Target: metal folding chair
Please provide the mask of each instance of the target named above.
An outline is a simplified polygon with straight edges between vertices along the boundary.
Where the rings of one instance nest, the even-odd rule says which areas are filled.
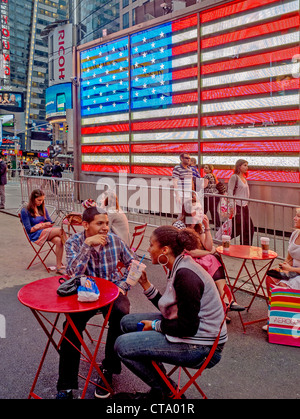
[[[147,223],[146,223],[142,225],[138,225],[134,227],[134,231],[132,235],[132,241],[131,239],[130,249],[134,251],[135,252],[138,250],[143,240],[145,233],[147,225]],[[137,243],[137,244],[134,243],[138,242]]]
[[[55,246],[56,245],[48,241],[46,241],[40,246],[36,245],[35,243],[31,241],[24,226],[22,222],[21,216],[22,215],[18,214],[23,230],[27,239],[35,254],[34,258],[31,261],[26,269],[29,269],[30,267],[35,265],[41,262],[46,269],[49,274],[50,270],[46,265],[45,262],[48,256],[53,252],[56,257],[56,253],[54,249]],[[38,261],[34,263],[34,262],[37,258],[39,260]],[[42,256],[43,254],[47,254],[43,257]],[[47,246],[48,244],[49,248]]]
[[[233,300],[231,292],[229,287],[225,284],[223,294],[222,298],[221,298],[224,310],[224,316],[220,326],[218,335],[208,355],[200,367],[193,376],[190,372],[188,368],[179,365],[174,367],[166,374],[165,369],[162,365],[159,365],[156,361],[152,361],[152,365],[153,365],[160,376],[166,384],[171,391],[173,399],[181,399],[183,395],[190,386],[194,385],[195,387],[204,399],[207,399],[207,397],[196,381],[202,374],[205,369],[214,366],[210,364],[218,345],[223,325],[224,325],[229,308],[230,304]],[[182,372],[183,371],[189,379],[184,386],[180,389],[180,383]],[[178,370],[178,377],[176,389],[174,386],[174,382],[170,380],[171,376]],[[224,301],[226,296],[228,301],[226,304]]]

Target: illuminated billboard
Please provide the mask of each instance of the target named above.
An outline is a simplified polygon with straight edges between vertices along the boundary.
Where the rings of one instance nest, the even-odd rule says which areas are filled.
[[[2,127],[8,127],[13,128],[14,126],[14,115],[12,114],[10,115],[0,115],[0,119],[2,123]]]
[[[46,119],[62,116],[66,116],[66,109],[72,109],[72,83],[61,83],[63,84],[58,84],[50,87],[46,89]]]
[[[2,110],[6,110],[14,112],[23,112],[24,110],[24,97],[23,93],[10,91],[0,90],[0,111]]]
[[[95,173],[124,171],[131,174],[170,176],[175,165],[179,163],[179,154],[185,151],[198,158],[201,165],[213,164],[218,178],[229,178],[236,159],[243,158],[249,162],[249,180],[299,183],[300,121],[300,84],[299,80],[300,34],[299,0],[261,0],[257,2],[244,0],[233,2],[135,32],[135,28],[131,28],[127,35],[80,51],[80,73],[81,141],[82,171]]]

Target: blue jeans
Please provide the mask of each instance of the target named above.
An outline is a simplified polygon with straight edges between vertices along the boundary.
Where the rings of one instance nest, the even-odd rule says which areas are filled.
[[[115,344],[115,350],[123,363],[130,370],[153,389],[163,393],[169,393],[169,390],[153,366],[151,361],[153,360],[159,363],[167,363],[173,365],[178,365],[198,369],[208,355],[211,348],[210,346],[189,344],[185,343],[175,343],[169,342],[164,334],[154,331],[147,331],[137,332],[137,323],[143,320],[148,320],[161,319],[162,315],[158,313],[140,313],[136,314],[130,314],[123,317],[121,323],[121,328],[124,334],[118,337]],[[210,368],[219,362],[221,358],[222,347],[218,348],[209,366]]]

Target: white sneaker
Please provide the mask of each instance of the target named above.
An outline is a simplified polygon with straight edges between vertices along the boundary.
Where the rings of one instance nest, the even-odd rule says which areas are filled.
[[[262,330],[267,331],[268,331],[268,325],[264,325],[262,328]]]

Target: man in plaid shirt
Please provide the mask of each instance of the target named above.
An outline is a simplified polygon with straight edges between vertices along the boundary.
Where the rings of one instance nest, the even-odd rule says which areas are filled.
[[[119,287],[120,293],[113,306],[109,321],[109,326],[105,349],[105,358],[102,362],[101,369],[110,385],[112,381],[112,373],[121,373],[121,363],[114,351],[114,342],[121,333],[120,322],[123,316],[129,313],[130,303],[126,294],[130,287],[126,282],[129,266],[133,257],[133,253],[119,237],[109,231],[109,225],[107,213],[103,210],[96,207],[90,207],[83,212],[83,222],[84,232],[73,235],[65,244],[67,263],[66,271],[69,276],[84,274],[90,276],[101,277],[113,282]],[[59,376],[57,387],[57,398],[72,398],[72,389],[78,388],[78,373],[80,358],[80,353],[64,339],[62,343],[60,353]],[[73,315],[73,320],[79,332],[83,332],[89,319],[96,314],[94,310]],[[96,387],[95,396],[99,398],[108,398],[110,394],[106,389],[102,380],[99,376],[98,383],[101,387]],[[80,348],[80,343],[70,327],[66,331],[66,336],[76,347]],[[125,273],[123,278],[116,268],[120,260],[125,266]],[[104,316],[107,312],[107,306],[101,309]]]

